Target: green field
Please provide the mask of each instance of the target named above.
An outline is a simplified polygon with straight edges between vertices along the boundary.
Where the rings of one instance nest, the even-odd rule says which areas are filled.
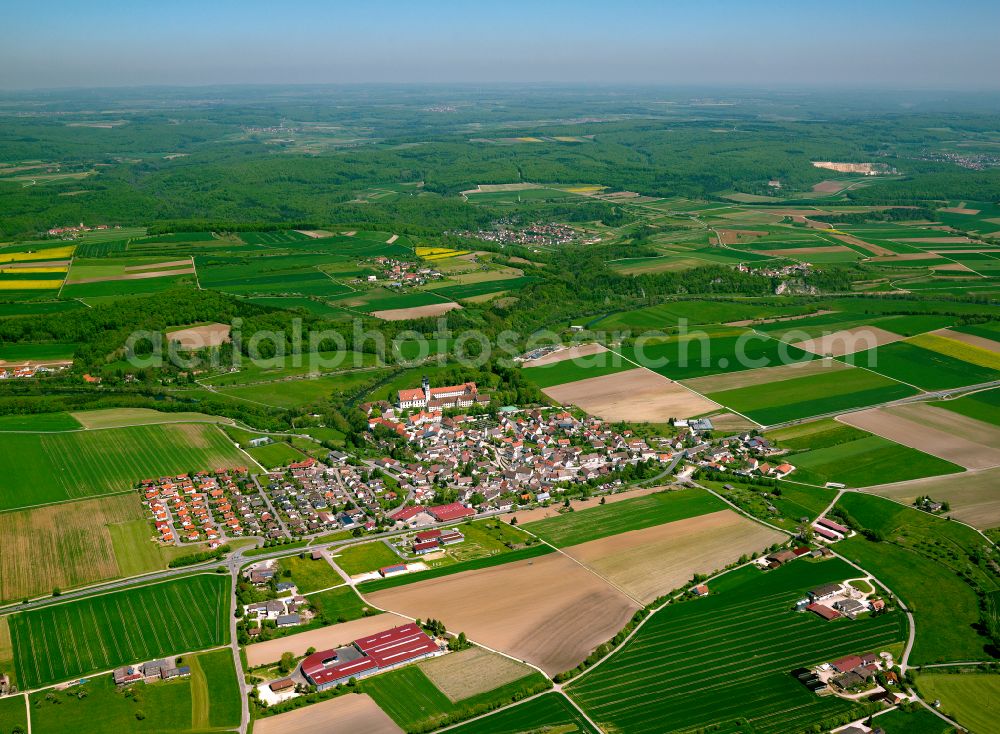
[[[17,343],[15,344],[0,344],[0,359],[12,363],[21,362],[31,360],[39,361],[60,360],[72,360],[77,344],[53,343]]]
[[[627,361],[614,352],[608,351],[585,357],[557,362],[537,367],[524,368],[522,372],[525,378],[542,388],[548,387],[630,370],[637,369],[637,365]]]
[[[455,300],[470,298],[503,291],[518,290],[525,287],[538,280],[538,278],[531,276],[520,277],[470,283],[434,289],[434,292]]]
[[[875,496],[850,493],[841,497],[837,507],[846,510],[861,527],[878,532],[886,541],[876,543],[857,536],[836,543],[837,551],[868,570],[911,608],[916,618],[916,639],[910,658],[912,664],[988,659],[989,655],[983,650],[988,640],[977,633],[980,617],[975,590],[957,574],[965,574],[988,592],[997,590],[996,582],[970,559],[970,554],[984,555],[985,540],[972,529]]]
[[[201,383],[218,387],[251,384],[309,375],[317,375],[373,366],[378,363],[377,357],[373,354],[350,351],[329,351],[311,352],[305,351],[300,354],[255,361],[243,359],[237,372],[229,372],[200,379]]]
[[[733,372],[749,369],[799,363],[812,360],[816,356],[788,344],[746,331],[739,335],[724,335],[699,338],[674,338],[624,350],[624,356],[673,380],[683,380],[709,375]]]
[[[23,431],[56,432],[75,430],[82,427],[80,423],[67,412],[55,413],[24,414],[0,416],[0,432],[7,431]]]
[[[831,419],[825,419],[768,432],[767,436],[777,442],[778,447],[793,451],[782,458],[797,467],[791,479],[809,484],[843,483],[853,488],[961,472],[962,467]]]
[[[735,302],[700,300],[677,301],[626,312],[616,313],[601,320],[593,327],[604,331],[621,330],[666,330],[678,326],[680,319],[685,319],[691,324],[711,324],[742,320],[803,314],[810,312],[813,308],[755,301]]]
[[[532,672],[521,679],[493,690],[464,699],[454,703],[441,692],[419,667],[409,666],[366,679],[358,683],[361,691],[370,695],[389,716],[406,731],[425,731],[482,714],[518,698],[544,690],[552,684],[540,673]]]
[[[7,468],[4,488],[0,493],[0,509],[11,509],[128,490],[144,479],[199,470],[210,470],[247,465],[247,461],[215,426],[203,424],[165,424],[57,434],[9,434],[0,443],[0,463]]]
[[[2,722],[0,729],[5,734],[15,729],[15,727],[20,727],[22,732],[27,732],[27,706],[24,696],[19,695],[0,698],[0,722]]]
[[[332,624],[357,619],[363,616],[378,613],[377,611],[368,607],[360,598],[353,588],[347,585],[343,585],[332,589],[309,594],[308,598],[309,604],[315,608],[326,624]]]
[[[45,301],[34,303],[0,303],[0,318],[24,316],[44,315],[77,311],[86,307],[76,301]]]
[[[357,545],[352,545],[338,549],[333,557],[336,564],[346,573],[352,576],[378,570],[383,567],[397,564],[402,562],[399,556],[394,552],[381,540]]]
[[[807,376],[756,386],[733,389],[708,394],[709,398],[739,412],[764,425],[771,425],[793,420],[831,413],[852,408],[874,405],[915,394],[917,389],[866,370],[856,369]]]
[[[325,559],[312,560],[309,553],[304,558],[297,555],[282,558],[278,561],[282,578],[289,578],[297,587],[299,592],[303,594],[329,588],[343,584],[343,580]]]
[[[241,703],[232,654],[227,649],[185,657],[182,663],[191,667],[191,678],[130,687],[128,697],[114,685],[110,675],[104,675],[61,692],[37,693],[32,695],[32,731],[44,734],[60,734],[66,730],[84,734],[103,734],[110,731],[162,734],[194,734],[198,732],[225,731],[238,727],[241,719]]]
[[[277,441],[264,446],[246,448],[247,453],[262,466],[268,469],[274,469],[287,466],[292,463],[298,462],[306,458],[304,454],[283,441]]]
[[[109,669],[124,663],[145,661],[169,654],[177,654],[225,644],[229,640],[228,621],[230,584],[228,576],[201,575],[85,598],[14,615],[10,620],[17,676],[23,687],[32,688],[72,679],[92,672]]]
[[[897,342],[858,353],[840,359],[850,364],[865,367],[892,378],[928,390],[938,390],[983,383],[1000,379],[1000,371],[977,365],[906,342]]]
[[[562,694],[553,692],[535,698],[513,707],[507,708],[482,719],[459,726],[451,731],[455,734],[527,734],[531,732],[549,732],[563,734],[597,734],[596,732]]]
[[[312,378],[270,382],[248,386],[241,386],[218,388],[217,393],[253,402],[275,407],[292,409],[301,407],[327,399],[333,394],[339,392],[349,392],[360,389],[366,385],[378,381],[388,373],[383,370],[360,370]]]
[[[941,700],[941,711],[976,734],[986,734],[997,730],[997,726],[1000,721],[1000,674],[970,673],[953,674],[927,671],[920,673],[917,679],[917,686],[921,696],[928,701]]]
[[[874,724],[881,728],[888,734],[952,734],[953,728],[943,720],[933,713],[917,705],[912,712],[901,707],[881,715],[874,719]]]
[[[699,489],[684,489],[661,492],[602,505],[593,500],[593,506],[558,516],[525,524],[524,529],[558,547],[566,547],[632,530],[637,530],[725,509],[726,505],[714,496]]]
[[[973,419],[1000,426],[1000,388],[979,392],[975,392],[963,397],[950,400],[935,401],[930,404],[959,414]]]
[[[701,729],[726,732],[772,732],[784,734],[801,731],[832,716],[844,716],[854,706],[840,698],[815,696],[788,673],[794,669],[828,661],[844,655],[881,650],[904,639],[906,618],[899,613],[828,623],[811,614],[792,611],[793,602],[812,586],[856,576],[857,571],[838,559],[815,562],[800,560],[764,574],[752,566],[737,569],[710,586],[712,593],[706,598],[670,605],[653,614],[634,637],[589,674],[569,684],[567,691],[604,730],[642,734]]]

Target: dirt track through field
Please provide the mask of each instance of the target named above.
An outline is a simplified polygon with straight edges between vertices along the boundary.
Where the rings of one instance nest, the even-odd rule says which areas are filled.
[[[982,469],[1000,466],[1000,428],[924,403],[914,403],[886,408],[871,409],[839,416],[837,420],[970,469]]]
[[[658,374],[642,368],[635,369],[546,388],[542,391],[554,400],[564,404],[572,404],[591,414],[610,421],[665,422],[672,418],[686,418],[706,413],[720,408],[718,404],[681,386]]]
[[[828,372],[850,369],[849,365],[835,360],[827,359],[811,359],[810,361],[755,369],[683,380],[682,384],[700,393],[710,393],[776,382]]]
[[[442,620],[449,629],[465,631],[470,639],[534,664],[552,675],[575,667],[598,645],[613,637],[639,607],[635,602],[560,552],[538,558],[460,573],[375,592],[367,596],[372,604],[416,618],[434,618]]]
[[[639,530],[630,531],[562,549],[645,604],[685,584],[696,573],[709,574],[736,560],[742,555],[759,551],[784,538],[782,534],[740,516],[728,509]]]
[[[323,732],[348,732],[352,734],[403,734],[403,730],[392,721],[367,694],[349,694],[274,716],[258,719],[254,724],[254,734],[315,734]]]
[[[933,501],[949,503],[951,508],[947,514],[952,517],[982,530],[1000,526],[1000,467],[984,470],[967,472],[958,477],[951,476],[927,478],[891,484],[868,487],[864,492],[876,494],[909,504],[919,496],[930,496]]]
[[[462,308],[458,303],[448,302],[415,307],[375,311],[370,314],[373,316],[388,321],[395,321],[431,317],[441,315],[455,309]]]
[[[871,349],[886,344],[902,340],[904,337],[874,326],[864,326],[850,329],[841,330],[819,337],[796,342],[794,346],[811,353],[823,356],[841,356]]]
[[[608,351],[603,345],[594,343],[590,344],[578,345],[547,354],[537,359],[524,362],[522,366],[526,368],[533,367],[537,367],[560,362],[572,359],[590,356]]]
[[[410,621],[394,614],[377,615],[296,634],[247,646],[246,651],[248,666],[253,667],[279,661],[283,652],[292,652],[297,656],[304,655],[310,646],[320,650],[327,649],[353,642],[353,640],[373,634],[404,624]]]

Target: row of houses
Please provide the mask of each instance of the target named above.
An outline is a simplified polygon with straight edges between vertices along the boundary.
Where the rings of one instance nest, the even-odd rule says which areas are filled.
[[[190,676],[190,666],[176,665],[176,659],[160,659],[136,665],[119,667],[113,671],[112,675],[115,685],[122,687],[140,682],[151,683],[163,680],[168,680]]]

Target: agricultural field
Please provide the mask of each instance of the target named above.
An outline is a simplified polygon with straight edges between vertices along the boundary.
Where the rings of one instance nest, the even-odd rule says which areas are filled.
[[[16,731],[18,726],[22,732],[28,732],[28,708],[26,704],[26,698],[22,695],[0,697],[0,722],[3,722],[4,730],[9,726],[11,731]]]
[[[0,555],[0,601],[12,601],[47,593],[58,587],[63,590],[104,580],[135,575],[165,568],[168,561],[192,551],[176,547],[164,547],[152,540],[153,532],[137,493],[128,493],[0,513],[0,532],[6,552]]]
[[[854,354],[843,358],[849,363],[867,368],[897,380],[928,390],[940,390],[969,385],[974,385],[1000,379],[1000,356],[986,350],[943,337],[926,334]]]
[[[1000,427],[970,418],[924,403],[913,403],[857,412],[838,418],[843,422],[938,457],[968,469],[982,469],[1000,466]]]
[[[603,505],[594,504],[589,507],[542,520],[524,523],[521,528],[560,548],[572,546],[629,531],[638,530],[719,511],[727,506],[711,494],[699,489],[680,489],[659,492]]]
[[[321,351],[317,352],[304,352],[298,355],[287,355],[283,357],[257,360],[243,359],[237,372],[228,372],[198,379],[201,384],[217,387],[244,385],[342,371],[378,365],[378,358],[375,354],[349,351]]]
[[[347,546],[331,551],[331,556],[339,568],[349,575],[353,576],[375,571],[383,567],[397,564],[401,562],[400,557],[384,542],[379,540],[361,544]]]
[[[369,695],[404,731],[424,731],[487,712],[496,707],[544,690],[552,684],[538,672],[523,667],[522,675],[510,682],[495,686],[485,691],[454,701],[435,685],[420,665],[411,665],[362,680],[358,685],[360,691]]]
[[[340,696],[284,713],[255,720],[253,731],[257,734],[314,734],[318,731],[330,731],[333,726],[355,734],[405,734],[368,694],[359,693]]]
[[[727,508],[701,515],[565,547],[563,551],[642,604],[646,605],[691,581],[695,574],[710,575],[743,556],[763,551],[773,544],[782,542],[786,536],[763,525],[747,519]]]
[[[232,655],[227,649],[184,657],[184,664],[191,667],[191,677],[133,688],[134,695],[126,697],[114,684],[109,675],[103,675],[80,686],[54,693],[53,697],[40,693],[32,694],[32,731],[57,734],[70,728],[83,734],[99,734],[109,731],[133,731],[141,713],[142,731],[182,734],[226,730],[240,726],[240,697]]]
[[[973,732],[984,733],[994,730],[1000,717],[1000,675],[983,673],[954,673],[925,671],[920,673],[917,679],[917,687],[922,697],[928,701],[940,700],[942,712]]]
[[[323,621],[329,624],[336,623],[342,623],[379,613],[364,603],[352,587],[347,585],[341,585],[321,591],[307,592],[307,596],[309,603],[318,613]]]
[[[215,426],[207,424],[163,424],[101,430],[45,434],[8,434],[0,444],[0,463],[8,467],[4,492],[0,496],[0,510],[15,509],[130,490],[142,479],[199,470],[208,470],[246,466],[247,461]]]
[[[15,415],[0,416],[0,432],[11,431],[46,432],[56,432],[77,430],[83,427],[70,413],[61,412],[58,413]]]
[[[1000,388],[978,392],[974,392],[954,399],[931,402],[930,405],[950,411],[974,420],[991,424],[995,426],[1000,426]]]
[[[15,656],[15,670],[23,688],[33,688],[112,668],[123,663],[144,661],[170,654],[179,654],[225,644],[228,640],[228,620],[230,581],[226,576],[201,574],[193,576],[84,598],[13,615],[9,621]]]
[[[264,446],[246,448],[247,453],[260,465],[270,470],[278,469],[307,458],[301,451],[282,441],[277,441]]]
[[[903,600],[917,617],[917,634],[910,661],[914,664],[984,659],[987,640],[978,633],[979,608],[975,590],[957,574],[963,572],[988,590],[996,589],[996,582],[986,576],[968,560],[968,553],[981,553],[985,541],[974,530],[874,496],[849,492],[837,504],[863,527],[878,532],[886,541],[876,542],[857,536],[836,543],[837,551],[866,569]]]
[[[763,425],[771,425],[890,401],[915,394],[915,388],[866,370],[856,369],[849,371],[837,371],[789,379],[756,387],[750,386],[707,394],[709,398],[745,415]]]
[[[363,369],[324,375],[319,377],[269,381],[257,384],[228,386],[214,389],[213,392],[254,403],[280,408],[297,409],[326,399],[335,393],[349,393],[364,389],[366,385],[373,384],[386,377],[389,371],[377,369]]]
[[[284,557],[278,561],[281,576],[290,578],[291,582],[297,586],[299,592],[304,594],[342,585],[343,580],[325,559],[314,560],[304,552],[299,555]]]
[[[516,681],[530,673],[531,669],[511,659],[478,647],[471,647],[465,650],[449,655],[424,661],[417,665],[433,684],[454,703]]]
[[[923,708],[919,704],[915,704],[912,710],[901,707],[878,716],[874,723],[881,727],[888,734],[951,734],[954,730],[952,726],[933,713]]]
[[[677,327],[683,318],[689,324],[717,324],[742,320],[804,315],[815,309],[809,307],[793,306],[777,303],[711,301],[705,300],[689,300],[672,302],[627,312],[612,314],[590,326],[601,331],[630,331],[669,330]]]
[[[540,388],[544,388],[562,385],[578,381],[635,369],[636,365],[614,351],[600,351],[592,354],[580,354],[570,359],[549,362],[541,365],[522,368],[522,375]]]
[[[719,404],[660,375],[644,368],[637,368],[597,377],[592,377],[546,388],[542,391],[560,405],[574,405],[591,414],[610,421],[666,423],[672,418],[686,418],[705,414],[718,409]],[[561,363],[553,367],[558,367],[567,363]]]
[[[905,618],[897,613],[840,624],[826,622],[811,614],[793,612],[793,603],[810,587],[855,576],[857,571],[837,559],[816,562],[800,560],[766,573],[749,566],[731,572],[710,586],[710,596],[667,606],[652,615],[631,640],[597,667],[566,686],[570,696],[606,730],[634,732],[686,731],[715,726],[724,731],[795,732],[831,717],[840,717],[852,710],[852,704],[836,697],[819,698],[788,674],[791,670],[852,654],[883,650],[905,638]]]
[[[506,708],[479,720],[458,726],[452,730],[456,734],[524,734],[535,731],[569,734],[597,734],[589,724],[561,693],[553,692],[537,697],[513,707]]]
[[[434,578],[364,594],[375,606],[412,617],[441,619],[450,630],[460,630],[479,643],[532,663],[552,675],[576,666],[599,644],[609,639],[621,629],[640,606],[562,554],[551,553],[534,559],[513,561],[501,565]]]
[[[71,361],[74,353],[77,348],[77,344],[43,343],[0,344],[0,363],[14,364],[27,362],[34,363],[60,362]]]
[[[884,438],[832,420],[827,420],[781,430],[767,434],[782,446],[799,450],[782,458],[797,467],[791,479],[808,484],[823,485],[829,482],[843,483],[852,488],[962,472],[963,467]],[[844,420],[852,420],[858,414],[849,414]],[[814,429],[806,433],[806,427]]]
[[[868,487],[866,491],[910,505],[919,496],[930,496],[934,501],[950,503],[948,516],[982,530],[1000,527],[1000,495],[995,488],[1000,485],[1000,468],[977,471],[968,471],[958,480],[946,476]]]

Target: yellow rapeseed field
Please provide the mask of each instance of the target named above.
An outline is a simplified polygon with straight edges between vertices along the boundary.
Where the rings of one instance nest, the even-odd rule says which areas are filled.
[[[47,266],[43,267],[34,267],[0,268],[0,273],[63,273],[67,272],[68,268],[64,266]]]
[[[13,262],[20,262],[36,260],[59,260],[71,257],[75,249],[74,245],[65,246],[45,249],[29,252],[17,252],[5,253],[0,250],[0,263]]]
[[[60,288],[63,282],[62,280],[39,280],[0,280],[0,290],[32,290],[55,289]]]
[[[1000,370],[1000,356],[986,349],[938,335],[927,333],[908,339],[907,342],[919,347],[930,350],[943,355],[990,369]]]

